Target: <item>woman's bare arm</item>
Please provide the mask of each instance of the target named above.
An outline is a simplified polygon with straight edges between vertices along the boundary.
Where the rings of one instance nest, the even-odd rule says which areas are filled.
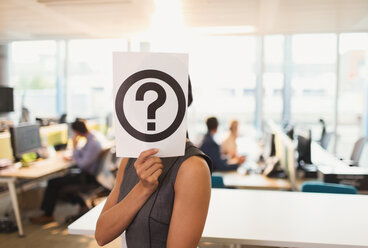
[[[175,193],[173,212],[170,224],[167,243],[167,248],[186,248],[197,247],[197,246],[202,234],[207,215],[210,198],[211,188],[211,178],[208,166],[204,159],[196,156],[187,159],[181,166],[178,173],[174,187]]]
[[[95,236],[97,243],[101,246],[110,242],[119,236],[126,229],[149,197],[156,189],[158,185],[158,178],[162,171],[162,166],[161,159],[154,156],[158,151],[157,149],[151,149],[141,153],[134,165],[140,180],[122,201],[118,202],[119,191],[127,161],[126,159],[123,160],[119,169],[115,186],[109,196],[97,222]]]

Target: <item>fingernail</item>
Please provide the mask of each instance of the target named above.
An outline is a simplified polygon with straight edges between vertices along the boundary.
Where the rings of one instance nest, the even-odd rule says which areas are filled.
[[[154,152],[158,152],[159,151],[156,147],[154,150]]]

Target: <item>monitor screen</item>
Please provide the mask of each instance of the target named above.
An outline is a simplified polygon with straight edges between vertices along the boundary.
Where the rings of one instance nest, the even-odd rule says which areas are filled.
[[[10,129],[12,145],[14,155],[16,158],[20,158],[24,153],[33,152],[37,150],[37,149],[41,147],[41,143],[39,125],[33,124],[29,125],[24,125],[16,127],[14,127]]]
[[[286,175],[289,179],[292,187],[294,189],[296,189],[296,172],[295,145],[290,138],[283,133],[277,133],[275,137],[276,153],[277,158],[278,156],[280,166]]]
[[[275,141],[276,155],[279,160],[279,163],[281,167],[287,175],[287,172],[288,169],[287,165],[288,165],[287,158],[288,160],[287,153],[287,147],[285,143],[285,137],[281,136],[283,135],[277,134],[275,137]]]
[[[266,159],[270,157],[275,156],[276,152],[275,151],[275,135],[269,131],[265,132],[265,139],[264,144],[263,157]]]
[[[297,147],[298,155],[298,163],[300,164],[301,162],[305,164],[310,164],[312,163],[311,158],[311,130],[306,130],[308,131],[300,132],[297,137],[298,143]]]
[[[13,94],[13,88],[0,86],[0,112],[9,112],[14,111]]]

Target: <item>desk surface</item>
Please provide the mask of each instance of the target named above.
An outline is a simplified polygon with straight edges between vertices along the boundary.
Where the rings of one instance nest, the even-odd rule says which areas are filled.
[[[292,188],[290,182],[286,179],[270,178],[266,176],[259,174],[242,175],[237,172],[216,173],[217,172],[213,174],[215,175],[217,174],[223,176],[224,185],[228,187],[240,188],[245,189],[259,189],[282,190],[291,190]]]
[[[267,246],[298,247],[317,247],[321,248],[343,247],[360,248],[368,246],[368,235],[366,235],[366,226],[368,222],[368,216],[366,208],[368,204],[368,197],[360,195],[347,195],[292,192],[244,190],[218,189],[212,189],[211,200],[207,220],[201,241]],[[104,203],[101,203],[68,227],[69,234],[93,235],[97,219]]]
[[[238,188],[243,189],[254,189],[277,190],[291,190],[292,188],[289,179],[270,178],[260,174],[244,174],[245,168],[239,168],[238,171],[228,172],[215,172],[214,175],[222,175],[224,183],[226,187]],[[258,166],[256,161],[257,161],[262,150],[257,142],[253,139],[245,137],[239,137],[237,140],[239,154],[247,154],[247,158],[246,167],[251,167],[255,170]]]
[[[19,163],[11,167],[6,169],[0,170],[0,177],[13,177],[18,178],[33,179],[42,177],[70,167],[70,162],[63,159],[63,153],[62,151],[56,152],[56,154],[46,159],[34,162],[28,167],[20,167]]]
[[[317,165],[318,166],[325,166],[323,165],[334,167],[344,167],[348,166],[348,165],[329,152],[323,148],[318,144],[315,142],[311,142],[311,157],[312,163]]]

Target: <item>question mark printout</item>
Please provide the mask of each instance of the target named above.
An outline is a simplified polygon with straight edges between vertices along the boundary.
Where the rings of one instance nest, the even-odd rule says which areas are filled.
[[[185,148],[187,124],[186,118],[187,114],[188,82],[188,54],[155,53],[113,52],[113,59],[114,103],[115,133],[117,157],[130,157],[137,158],[142,151],[153,148],[159,149],[157,156],[164,157],[182,156],[185,152]]]

